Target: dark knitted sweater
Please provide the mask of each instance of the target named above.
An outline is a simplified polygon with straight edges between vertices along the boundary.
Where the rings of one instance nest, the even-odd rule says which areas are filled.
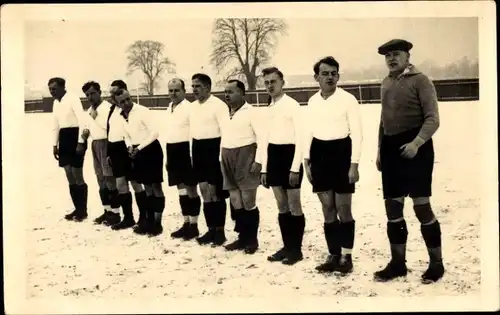
[[[439,126],[439,119],[438,104],[436,92],[433,82],[425,75],[419,71],[411,64],[401,75],[397,76],[389,75],[383,80],[381,89],[382,107],[381,119],[379,131],[379,147],[383,135],[395,135],[413,129],[420,128],[419,137],[426,142],[434,135]]]

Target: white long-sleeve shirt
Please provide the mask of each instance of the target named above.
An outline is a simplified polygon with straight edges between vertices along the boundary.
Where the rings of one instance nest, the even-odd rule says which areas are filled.
[[[93,140],[102,140],[107,139],[107,121],[111,107],[112,106],[108,101],[103,100],[101,104],[94,110],[91,106],[86,112],[86,128],[90,131],[90,135]],[[97,115],[94,120],[91,115],[93,111],[97,111]]]
[[[122,110],[118,107],[116,105],[110,117],[109,122],[108,141],[114,143],[122,141],[126,142],[127,147],[131,145],[130,138],[126,136],[125,129],[125,124],[126,122],[124,118],[121,114]]]
[[[211,95],[202,105],[199,101],[192,102],[192,109],[190,112],[190,128],[191,138],[199,140],[217,138],[221,136],[220,126],[223,121],[228,115],[228,106],[221,100],[215,96]]]
[[[84,143],[83,137],[81,136],[82,132],[86,125],[85,122],[85,112],[81,101],[79,97],[75,95],[67,93],[62,97],[61,101],[54,99],[53,104],[53,126],[52,130],[53,138],[53,145],[56,146],[59,140],[59,130],[65,128],[80,127],[80,135],[78,141],[80,143]]]
[[[125,120],[125,141],[129,142],[133,145],[138,145],[137,149],[141,150],[153,142],[158,139],[159,135],[158,129],[156,127],[156,122],[150,110],[146,107],[139,104],[134,103],[134,104],[131,110],[128,114],[128,119]]]
[[[193,104],[185,99],[174,107],[173,111],[171,107],[167,111],[167,116],[165,124],[166,128],[165,130],[166,142],[169,143],[177,143],[186,142],[190,141],[190,112],[192,108]]]
[[[295,152],[292,164],[290,170],[292,172],[299,172],[302,160],[302,152],[301,145],[303,134],[301,120],[301,113],[300,104],[295,100],[286,94],[284,94],[279,100],[271,102],[268,108],[265,109],[265,123],[267,127],[267,132],[265,132],[262,143],[265,148],[262,151],[262,171],[263,173],[267,172],[267,148],[268,144],[295,144]]]
[[[258,144],[262,141],[263,132],[262,125],[259,121],[259,117],[258,110],[251,105],[245,103],[242,107],[237,110],[231,119],[228,109],[227,117],[223,122],[221,126],[222,133],[221,140],[221,147],[229,149],[237,148],[249,145],[255,143],[257,144],[257,150],[254,162],[261,163],[262,151],[263,150],[262,145]]]
[[[325,100],[319,91],[310,98],[306,110],[307,129],[304,150],[304,158],[308,160],[310,153],[310,148],[313,137],[324,141],[342,139],[350,136],[352,143],[351,163],[359,163],[361,154],[362,136],[362,132],[361,119],[358,101],[354,96],[341,88],[337,87],[335,93]]]

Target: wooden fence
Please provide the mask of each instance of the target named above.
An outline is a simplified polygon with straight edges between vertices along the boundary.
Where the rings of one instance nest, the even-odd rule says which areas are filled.
[[[479,78],[473,79],[465,79],[437,80],[433,81],[435,85],[439,101],[470,101],[479,100]],[[339,85],[347,91],[353,94],[361,104],[380,103],[380,83],[371,84]],[[170,103],[169,95],[157,95],[153,96],[139,96],[139,103],[152,109],[164,109],[168,107]],[[285,89],[286,93],[297,101],[302,105],[306,105],[309,98],[318,91],[317,87],[304,87],[300,88],[291,88]],[[52,98],[49,97],[38,100],[30,101],[25,101],[25,112],[52,112]],[[267,106],[268,95],[264,90],[259,90],[246,93],[247,103],[257,106]],[[84,108],[88,108],[89,104],[85,98],[81,98]],[[190,102],[194,100],[194,94],[187,94],[186,97]],[[213,94],[220,98],[224,97],[223,92],[214,92]],[[137,100],[137,95],[132,97]]]

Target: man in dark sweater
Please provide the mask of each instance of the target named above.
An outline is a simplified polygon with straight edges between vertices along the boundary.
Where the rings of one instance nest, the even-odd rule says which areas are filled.
[[[414,211],[421,225],[421,231],[430,259],[429,267],[422,276],[422,283],[431,283],[439,280],[444,274],[441,249],[441,234],[440,225],[432,210],[430,203],[434,157],[432,137],[439,126],[438,102],[434,85],[428,77],[417,70],[410,62],[410,51],[413,45],[406,40],[394,39],[379,47],[378,53],[384,56],[390,74],[383,80],[381,89],[382,109],[378,144],[377,167],[382,173],[383,192],[387,217],[387,234],[390,242],[392,259],[384,269],[376,272],[374,276],[376,281],[388,281],[407,274],[406,259],[405,255],[408,230],[403,214],[405,196],[412,198]]]

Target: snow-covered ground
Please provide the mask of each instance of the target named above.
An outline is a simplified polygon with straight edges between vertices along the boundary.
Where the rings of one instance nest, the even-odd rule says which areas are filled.
[[[353,200],[353,213],[357,222],[354,258],[355,269],[351,275],[345,277],[317,274],[313,268],[326,257],[326,245],[323,235],[321,206],[305,177],[302,188],[303,207],[306,218],[306,230],[303,244],[305,260],[291,267],[265,261],[267,256],[281,246],[280,234],[277,223],[277,208],[271,191],[259,187],[257,203],[261,210],[260,249],[255,255],[227,252],[222,248],[201,247],[195,243],[172,240],[169,235],[182,221],[175,187],[164,186],[167,201],[163,222],[165,231],[161,237],[152,238],[136,236],[131,230],[116,232],[105,227],[92,225],[92,219],[102,212],[89,150],[83,171],[89,187],[89,219],[82,223],[67,222],[61,218],[72,206],[63,170],[59,168],[52,156],[50,137],[50,114],[25,114],[26,124],[30,129],[26,134],[26,147],[32,152],[26,156],[28,168],[25,179],[26,195],[26,236],[27,298],[56,299],[63,297],[81,298],[134,299],[223,297],[228,298],[259,298],[288,297],[291,304],[298,299],[314,297],[329,297],[332,304],[330,311],[337,311],[335,304],[343,297],[421,297],[430,298],[441,295],[464,296],[481,294],[481,256],[480,225],[482,202],[481,186],[486,184],[482,179],[481,161],[484,148],[477,136],[481,129],[479,114],[479,102],[449,102],[440,104],[441,126],[434,138],[436,157],[433,187],[433,208],[440,221],[443,234],[443,251],[447,272],[438,284],[423,286],[418,279],[427,266],[427,254],[412,207],[411,200],[406,201],[405,211],[409,229],[407,261],[410,272],[407,278],[384,284],[372,282],[372,273],[385,265],[389,258],[385,213],[381,192],[381,177],[375,166],[377,132],[381,105],[362,105],[364,138],[359,180]],[[235,237],[228,211],[227,235],[230,241]],[[205,232],[205,221],[200,216],[200,231]],[[155,111],[160,123],[165,111]],[[63,308],[71,312],[78,312],[68,304]],[[163,312],[168,312],[170,305],[165,305]]]

